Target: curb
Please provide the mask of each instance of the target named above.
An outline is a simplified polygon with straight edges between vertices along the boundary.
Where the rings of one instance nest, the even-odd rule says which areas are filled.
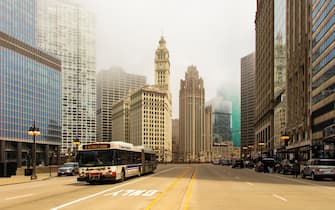
[[[22,184],[31,182],[42,181],[48,180],[56,177],[54,176],[50,176],[52,177],[47,177],[34,180],[29,180],[21,181],[10,183],[0,184],[0,186],[6,186],[11,185]]]

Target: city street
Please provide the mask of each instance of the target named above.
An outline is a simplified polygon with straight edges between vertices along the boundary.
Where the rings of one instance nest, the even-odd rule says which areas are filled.
[[[332,209],[334,205],[335,182],[330,180],[320,181],[313,181],[309,179],[294,178],[290,175],[270,174],[258,173],[250,169],[235,169],[225,166],[206,164],[195,164],[171,165],[160,165],[155,173],[140,177],[133,178],[121,183],[97,185],[92,185],[77,182],[75,177],[56,177],[46,180],[12,185],[0,186],[0,209],[82,209],[158,209],[166,209],[170,210],[179,209],[212,209],[224,209],[228,210],[239,209],[286,209],[296,210],[301,209],[321,210]]]

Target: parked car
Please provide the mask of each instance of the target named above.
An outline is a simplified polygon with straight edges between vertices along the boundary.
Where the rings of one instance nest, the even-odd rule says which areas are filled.
[[[280,167],[279,172],[285,174],[293,174],[293,161],[286,159],[282,160],[280,163]]]
[[[223,166],[227,165],[227,166],[231,165],[231,161],[227,159],[223,159],[225,160],[222,160],[222,164]]]
[[[219,165],[220,164],[220,160],[216,159],[212,161],[212,164],[215,165]]]
[[[238,160],[233,160],[232,164],[232,168],[244,168],[244,161],[240,159],[236,159]]]
[[[335,179],[335,159],[309,159],[306,164],[305,163],[301,172],[301,176],[304,178],[307,176],[309,176],[314,180],[321,178],[331,178]]]
[[[245,163],[245,167],[251,169],[255,167],[255,165],[253,161],[251,160],[246,160]]]
[[[65,175],[73,175],[73,176],[77,174],[78,174],[79,170],[79,164],[76,162],[66,162],[68,163],[64,163],[59,169],[58,167],[58,176]]]
[[[274,168],[276,164],[276,160],[273,158],[268,157],[266,158],[261,159],[261,161],[258,161],[255,168],[255,171],[260,172],[272,172],[272,171]]]

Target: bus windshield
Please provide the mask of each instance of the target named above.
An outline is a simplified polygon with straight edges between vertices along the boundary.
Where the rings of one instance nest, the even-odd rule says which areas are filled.
[[[79,151],[78,155],[77,156],[77,161],[81,167],[84,166],[109,166],[116,165],[115,155],[115,150],[91,150],[89,151]]]

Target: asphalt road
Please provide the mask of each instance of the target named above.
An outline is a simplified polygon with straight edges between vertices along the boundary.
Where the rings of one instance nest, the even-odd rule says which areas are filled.
[[[121,210],[152,209],[179,210],[183,209],[198,210],[210,209],[239,210],[265,209],[322,210],[333,209],[335,202],[335,182],[327,180],[323,181],[316,181],[301,179],[296,179],[289,175],[267,174],[254,172],[250,169],[235,169],[225,166],[219,166],[208,164],[187,164],[183,165],[160,165],[156,173],[130,179],[121,183],[97,185],[92,185],[77,182],[75,177],[57,177],[47,180],[21,184],[9,185],[0,187],[0,209],[23,209],[27,210],[46,209],[112,209]]]

